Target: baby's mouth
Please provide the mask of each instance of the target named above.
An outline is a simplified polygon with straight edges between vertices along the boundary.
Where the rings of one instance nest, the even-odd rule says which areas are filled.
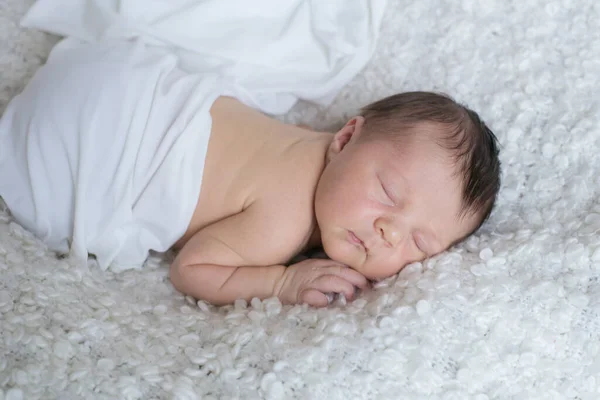
[[[352,231],[348,231],[349,239],[350,242],[357,245],[361,246],[364,250],[367,250],[365,245],[363,241],[353,232]]]

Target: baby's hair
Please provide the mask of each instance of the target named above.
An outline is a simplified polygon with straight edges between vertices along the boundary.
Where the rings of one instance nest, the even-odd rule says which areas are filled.
[[[361,114],[365,119],[365,134],[366,138],[384,135],[391,138],[399,138],[416,132],[415,128],[426,123],[441,127],[435,131],[441,131],[440,144],[447,149],[454,151],[454,159],[458,166],[457,172],[462,178],[463,185],[461,217],[470,214],[479,216],[479,222],[474,232],[487,220],[493,208],[500,186],[500,166],[498,145],[495,135],[474,111],[458,103],[447,95],[430,92],[408,92],[393,95],[363,107]]]

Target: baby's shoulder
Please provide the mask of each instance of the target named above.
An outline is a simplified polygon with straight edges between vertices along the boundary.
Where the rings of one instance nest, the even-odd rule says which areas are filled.
[[[313,206],[302,199],[294,196],[281,193],[280,195],[273,194],[264,196],[259,203],[255,203],[256,211],[256,234],[264,239],[268,244],[268,248],[275,252],[279,253],[281,257],[288,260],[292,257],[303,251],[309,241],[315,225],[314,218]]]
[[[302,173],[297,173],[301,166],[290,163],[281,163],[278,167],[273,169],[267,184],[261,185],[254,205],[259,209],[263,219],[270,221],[268,230],[278,236],[270,240],[285,242],[281,246],[293,244],[295,250],[300,250],[305,247],[315,226],[314,205],[314,196],[316,185],[316,181]]]

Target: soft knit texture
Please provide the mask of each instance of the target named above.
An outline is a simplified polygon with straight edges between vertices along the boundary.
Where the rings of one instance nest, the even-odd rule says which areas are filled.
[[[283,306],[275,299],[219,308],[188,300],[174,291],[167,278],[168,257],[152,257],[143,270],[117,274],[57,258],[1,211],[0,221],[0,398],[9,399],[164,399],[597,399],[600,395],[600,168],[598,157],[600,146],[600,4],[596,0],[560,1],[523,0],[444,3],[432,0],[415,1],[390,0],[377,50],[369,66],[326,109],[299,103],[284,119],[322,129],[336,126],[360,106],[394,92],[420,89],[444,91],[477,110],[497,134],[502,147],[503,185],[497,208],[482,230],[462,244],[422,264],[414,264],[349,305],[339,300],[326,309]],[[5,0],[0,5],[0,112],[45,58],[54,39],[17,26],[31,1]]]

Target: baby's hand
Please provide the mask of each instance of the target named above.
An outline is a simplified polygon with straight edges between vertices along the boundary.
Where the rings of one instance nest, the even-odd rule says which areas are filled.
[[[340,263],[326,259],[308,259],[287,267],[281,278],[277,283],[275,293],[284,304],[293,304],[306,303],[312,306],[321,307],[328,305],[329,301],[327,295],[331,293],[342,293],[348,301],[355,297],[355,288],[366,289],[369,285],[368,280],[360,273]]]

